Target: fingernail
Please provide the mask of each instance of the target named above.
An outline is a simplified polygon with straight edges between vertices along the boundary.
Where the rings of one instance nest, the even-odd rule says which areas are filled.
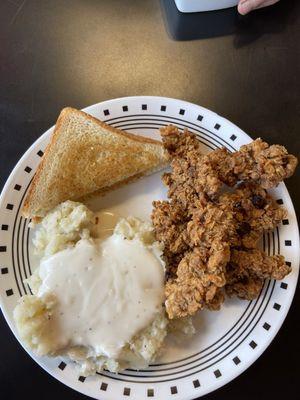
[[[243,15],[247,14],[250,10],[251,9],[249,5],[249,1],[247,0],[242,0],[238,5],[238,12],[242,15]]]

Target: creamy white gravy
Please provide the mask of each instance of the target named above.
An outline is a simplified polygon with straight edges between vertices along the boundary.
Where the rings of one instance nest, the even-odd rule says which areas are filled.
[[[80,345],[90,347],[97,355],[104,354],[112,358],[116,358],[124,345],[141,330],[149,325],[161,309],[164,298],[164,269],[160,259],[151,248],[146,247],[143,243],[137,240],[127,240],[116,233],[104,240],[80,240],[74,247],[63,250],[46,259],[42,260],[39,272],[42,282],[37,296],[41,296],[51,293],[57,297],[57,303],[52,317],[53,327],[56,332],[57,348]]]

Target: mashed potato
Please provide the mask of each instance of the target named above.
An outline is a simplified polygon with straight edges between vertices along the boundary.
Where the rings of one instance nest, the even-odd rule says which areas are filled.
[[[71,201],[66,201],[58,206],[51,212],[46,215],[42,220],[33,240],[36,254],[42,256],[48,256],[56,253],[64,249],[69,246],[73,246],[77,241],[83,238],[89,238],[91,229],[95,223],[95,215],[85,205]]]
[[[16,307],[14,313],[15,322],[21,338],[27,346],[40,355],[57,355],[68,356],[79,364],[81,368],[81,374],[89,375],[106,368],[114,373],[127,367],[136,368],[146,367],[157,355],[167,334],[169,322],[163,309],[156,316],[148,326],[126,343],[117,358],[111,358],[103,354],[95,353],[94,349],[87,346],[68,346],[61,348],[55,348],[55,328],[51,324],[57,301],[55,296],[48,295],[39,297],[38,292],[42,284],[38,268],[28,280],[28,282],[33,292],[33,296],[23,296]],[[38,254],[42,257],[47,257],[75,245],[80,239],[92,239],[95,215],[82,204],[68,201],[58,206],[43,219],[36,233],[33,243]],[[160,256],[163,250],[161,244],[155,241],[152,225],[132,217],[120,220],[114,232],[128,240],[137,239],[146,245],[151,246]],[[188,334],[194,334],[194,328],[190,319],[184,321],[170,324],[170,329]]]

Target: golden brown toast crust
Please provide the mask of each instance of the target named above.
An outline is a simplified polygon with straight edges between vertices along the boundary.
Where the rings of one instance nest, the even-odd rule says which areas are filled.
[[[75,109],[70,107],[67,107],[62,110],[58,119],[55,127],[55,131],[60,129],[56,129],[56,126],[60,127],[60,122],[64,117],[65,119],[65,114],[71,114],[74,112],[78,113],[84,116],[86,118],[85,119],[93,121],[93,122],[109,131],[114,132],[112,133],[118,134],[141,143],[147,143],[158,144],[162,145],[162,141],[156,140],[142,136],[135,135],[125,131],[123,131],[119,129],[109,125],[102,121],[88,114],[83,111]]]
[[[65,107],[61,112],[58,118],[55,126],[54,131],[46,148],[42,159],[36,171],[35,175],[31,184],[23,205],[22,212],[25,217],[29,217],[31,216],[36,218],[38,217],[30,214],[30,204],[32,200],[33,194],[35,193],[36,187],[40,182],[40,175],[44,168],[47,157],[51,149],[56,142],[58,137],[60,134],[61,127],[63,122],[67,117],[73,113],[80,114],[84,116],[85,120],[89,120],[103,128],[113,133],[130,139],[137,142],[142,143],[146,143],[160,145],[162,146],[161,142],[153,139],[135,135],[121,130],[108,125],[104,122],[82,111],[80,111],[70,107]],[[137,174],[137,176],[134,176],[123,181],[108,187],[100,189],[98,194],[105,193],[113,188],[118,187],[125,183],[130,182],[145,174]]]

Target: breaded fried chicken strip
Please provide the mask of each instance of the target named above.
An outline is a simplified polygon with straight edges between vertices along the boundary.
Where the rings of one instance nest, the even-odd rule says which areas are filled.
[[[262,288],[265,279],[272,279],[281,280],[291,271],[291,267],[286,264],[283,256],[279,255],[269,256],[257,248],[252,250],[242,251],[232,250],[230,260],[226,269],[226,293],[230,296],[234,295],[242,299],[251,300],[256,298],[259,294]]]
[[[216,195],[223,184],[219,178],[217,172],[211,162],[209,156],[202,155],[200,151],[199,141],[197,140],[196,135],[190,133],[186,130],[181,134],[177,127],[171,126],[161,129],[162,140],[165,147],[169,153],[172,159],[171,164],[172,172],[163,175],[163,181],[169,189],[168,193],[168,197],[175,200],[181,204],[181,207],[190,212],[199,205],[206,202],[205,194],[212,198]]]
[[[212,204],[208,204],[203,210],[194,213],[192,218],[187,225],[187,236],[185,240],[188,244],[190,248],[180,262],[177,269],[177,277],[166,283],[166,309],[170,318],[177,317],[181,317],[194,314],[198,310],[206,306],[216,309],[220,305],[211,304],[219,288],[222,288],[226,284],[225,275],[225,268],[230,258],[230,236],[234,234],[234,219],[233,215]],[[186,293],[189,293],[187,303],[184,299]],[[223,300],[223,296],[219,298],[219,304]]]
[[[221,288],[226,284],[225,275],[225,268],[230,256],[229,246],[225,249],[222,245],[219,249],[214,249],[214,260],[210,259],[207,263],[203,263],[203,257],[202,250],[194,247],[193,251],[187,253],[178,265],[177,278],[168,280],[166,284],[165,293],[167,299],[165,303],[167,312],[170,319],[192,315],[199,309],[201,309],[214,301],[216,294],[220,297],[219,287]],[[222,296],[220,303],[224,300]]]
[[[277,186],[280,182],[289,177],[293,174],[298,162],[296,157],[288,153],[284,147],[280,145],[269,145],[260,139],[256,139],[256,140],[247,145],[241,146],[240,150],[231,155],[230,170],[237,178],[237,180],[257,182],[262,188],[267,189]],[[226,174],[223,178],[226,184]]]
[[[233,192],[227,192],[221,195],[218,201],[219,207],[226,211],[230,212],[234,214],[236,234],[231,236],[231,246],[236,247],[242,247],[251,249],[256,247],[258,241],[264,231],[273,230],[286,215],[286,210],[278,205],[265,190],[257,184],[253,183],[243,183]]]
[[[188,220],[187,215],[177,202],[157,201],[153,202],[154,208],[152,214],[152,220],[155,227],[155,231],[156,239],[164,243],[164,257],[166,264],[166,274],[168,278],[176,275],[178,265],[185,251],[189,248],[188,244],[187,229],[187,222]]]
[[[259,184],[262,188],[267,189],[277,186],[283,180],[291,176],[296,168],[298,162],[296,157],[288,153],[284,147],[279,145],[269,145],[260,139],[257,139],[249,144],[241,147],[239,151],[231,153],[225,148],[215,150],[207,155],[202,155],[200,149],[199,143],[195,134],[190,133],[186,130],[182,133],[175,127],[171,125],[161,130],[162,138],[164,145],[172,158],[171,164],[173,172],[165,175],[163,179],[165,183],[169,188],[169,197],[174,198],[179,195],[186,209],[189,205],[190,200],[193,204],[196,198],[205,194],[209,197],[214,198],[224,183],[225,184],[232,187],[239,181],[252,182]],[[187,195],[184,199],[182,195],[185,191]],[[186,187],[181,189],[182,184]]]

